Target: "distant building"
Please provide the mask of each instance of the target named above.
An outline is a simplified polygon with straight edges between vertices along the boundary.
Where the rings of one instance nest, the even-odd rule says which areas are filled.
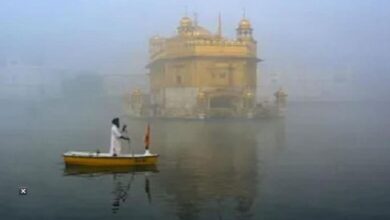
[[[5,100],[32,100],[30,101],[41,99],[54,99],[62,96],[62,91],[61,82],[63,75],[61,70],[53,68],[49,68],[41,65],[33,65],[22,62],[18,59],[7,59],[6,61],[2,61],[0,68],[0,99]]]
[[[150,71],[150,88],[151,104],[155,115],[169,117],[218,116],[242,116],[252,112],[256,105],[257,73],[257,64],[260,60],[257,54],[257,44],[252,35],[253,30],[250,21],[244,18],[240,21],[236,30],[236,39],[227,39],[222,34],[220,17],[217,32],[214,34],[198,24],[196,20],[192,21],[189,17],[183,17],[177,29],[177,35],[166,38],[156,36],[150,39],[150,61],[147,66]]]

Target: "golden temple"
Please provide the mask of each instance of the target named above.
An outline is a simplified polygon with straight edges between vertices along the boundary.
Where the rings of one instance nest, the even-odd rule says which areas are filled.
[[[176,35],[169,37],[153,36],[149,42],[149,62],[147,66],[149,70],[150,88],[148,103],[139,103],[139,108],[133,108],[134,112],[141,113],[141,106],[148,106],[149,115],[160,117],[187,118],[228,117],[253,117],[257,110],[256,100],[257,86],[257,65],[259,61],[256,41],[253,37],[253,30],[249,20],[243,17],[236,28],[236,36],[233,40],[222,35],[221,16],[218,17],[218,30],[214,33],[199,25],[196,18],[192,19],[186,16],[180,20]],[[136,101],[136,96],[131,99]]]
[[[238,23],[236,40],[227,39],[222,34],[220,16],[218,20],[218,31],[214,34],[198,24],[196,20],[192,21],[189,17],[185,16],[180,21],[177,31],[177,35],[169,38],[153,37],[150,41],[150,62],[148,66],[150,73],[151,98],[155,108],[156,114],[169,117],[184,117],[197,115],[201,117],[208,115],[225,115],[232,116],[239,115],[254,107],[256,90],[257,74],[257,45],[252,35],[252,29],[249,20],[244,18]]]

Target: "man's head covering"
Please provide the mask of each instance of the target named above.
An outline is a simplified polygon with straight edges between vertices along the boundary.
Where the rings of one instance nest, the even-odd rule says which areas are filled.
[[[120,128],[120,123],[119,118],[115,118],[112,120],[112,124],[116,125],[118,127],[116,128]]]

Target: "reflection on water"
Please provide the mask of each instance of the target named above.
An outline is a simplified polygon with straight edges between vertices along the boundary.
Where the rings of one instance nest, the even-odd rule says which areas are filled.
[[[158,197],[158,203],[167,203],[169,212],[173,212],[178,219],[202,219],[206,216],[217,219],[223,219],[234,216],[234,219],[249,219],[253,217],[254,203],[259,194],[258,189],[263,175],[263,166],[266,162],[267,158],[271,158],[285,147],[285,126],[283,120],[265,120],[260,124],[253,122],[220,120],[203,122],[173,121],[156,120],[151,122],[153,147],[152,151],[160,154],[160,161],[157,167],[100,168],[80,167],[65,167],[63,176],[95,178],[97,184],[101,176],[111,176],[112,193],[111,202],[112,213],[117,213],[123,209],[129,209],[126,204],[129,200],[136,201],[140,199],[138,192],[142,191],[149,206],[153,209],[152,203],[151,184],[153,179],[154,190]],[[133,137],[142,137],[143,128],[144,121],[129,121]],[[133,185],[136,180],[143,181],[143,185]],[[152,179],[148,176],[152,175]]]
[[[258,195],[258,186],[263,174],[262,167],[266,157],[284,148],[285,139],[284,120],[274,120],[272,121],[263,121],[261,125],[250,122],[215,121],[183,123],[182,121],[174,122],[155,123],[155,139],[161,141],[165,145],[157,145],[162,155],[161,164],[167,172],[162,175],[159,184],[165,189],[167,193],[175,198],[176,214],[180,219],[200,219],[204,216],[213,216],[217,219],[232,215],[236,218],[251,218],[254,201]]]
[[[134,179],[134,175],[131,175],[131,177],[127,182],[126,180],[124,181],[128,183],[126,185],[123,183],[121,179],[122,179],[121,176],[117,176],[117,174],[113,174],[113,178],[114,188],[112,193],[114,197],[113,196],[112,211],[114,213],[116,213],[119,209],[121,201],[123,204],[126,200],[128,196],[128,191],[130,190],[131,186],[132,183]]]
[[[390,193],[388,185],[390,161],[389,134],[390,104],[344,103],[301,103],[290,106],[287,118],[280,120],[239,121],[231,120],[192,121],[178,120],[151,120],[152,138],[151,151],[160,154],[158,166],[151,170],[129,168],[116,170],[64,167],[61,154],[69,150],[92,151],[98,149],[102,152],[108,152],[110,119],[118,114],[120,103],[115,104],[113,100],[107,100],[106,104],[60,103],[56,105],[44,104],[37,114],[23,111],[17,106],[8,105],[9,112],[0,116],[1,175],[0,210],[2,219],[162,219],[250,219],[358,219],[389,219],[390,213],[388,208]],[[142,152],[146,121],[128,119],[127,124],[135,152]],[[27,196],[21,197],[16,193],[19,186],[28,186],[29,192]]]
[[[121,204],[125,203],[129,195],[133,183],[135,178],[140,178],[144,177],[144,191],[150,205],[152,199],[152,195],[151,195],[149,175],[153,173],[157,173],[158,171],[156,166],[148,166],[126,167],[97,167],[75,166],[66,166],[64,170],[64,176],[90,177],[90,178],[102,176],[103,175],[108,176],[112,176],[112,181],[113,189],[112,193],[113,197],[112,204],[112,213],[116,213],[119,211]]]

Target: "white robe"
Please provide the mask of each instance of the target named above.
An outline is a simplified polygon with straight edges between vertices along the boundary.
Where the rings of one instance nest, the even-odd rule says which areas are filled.
[[[109,152],[112,156],[114,153],[118,155],[121,153],[121,146],[120,137],[122,136],[119,130],[120,129],[115,126],[117,125],[112,125],[111,131],[111,135],[110,150]]]

